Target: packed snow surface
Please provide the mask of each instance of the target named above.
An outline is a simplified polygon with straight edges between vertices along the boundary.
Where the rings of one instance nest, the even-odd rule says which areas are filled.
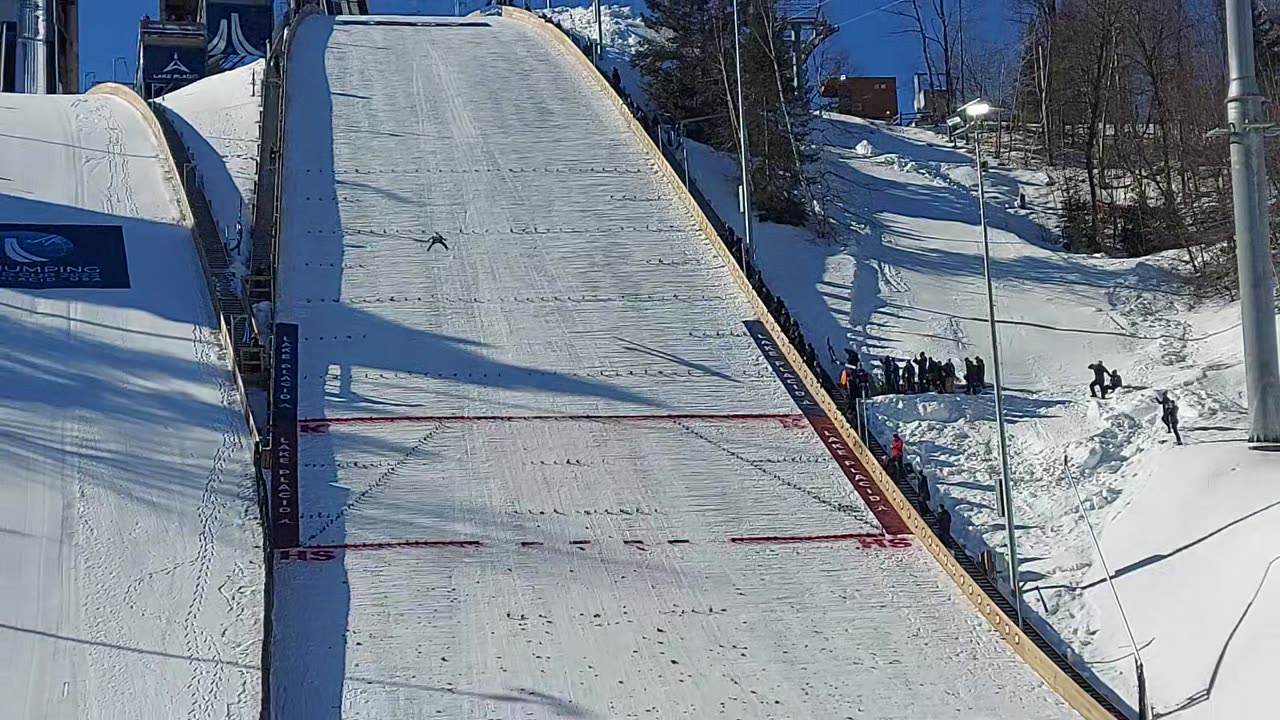
[[[226,366],[192,238],[181,225],[174,178],[164,170],[157,140],[132,106],[109,96],[0,95],[0,222],[121,226],[128,259],[130,289],[0,289],[0,400],[0,680],[0,716],[22,720],[253,718],[259,716],[262,565],[250,448],[234,384]]]
[[[276,718],[452,718],[650,717],[657,718],[1060,718],[1072,713],[1008,648],[919,545],[882,550],[844,542],[744,543],[733,539],[880,532],[881,524],[852,490],[745,330],[751,307],[601,90],[566,53],[528,26],[503,18],[430,19],[308,18],[301,22],[289,62],[278,321],[300,324],[300,508],[303,549],[277,560],[273,690]]]
[[[183,170],[194,174],[188,180],[198,180],[208,200],[212,214],[233,262],[243,271],[247,268],[255,200],[261,117],[261,86],[266,61],[260,60],[251,64],[205,78],[160,98],[159,102],[172,120],[188,150],[194,168]]]
[[[1020,549],[1027,606],[1040,627],[1129,703],[1137,703],[1132,648],[1077,506],[1072,480],[1078,483],[1141,650],[1155,711],[1189,718],[1252,717],[1269,708],[1266,684],[1250,681],[1258,667],[1275,667],[1280,659],[1265,638],[1280,622],[1274,565],[1280,532],[1267,518],[1280,503],[1280,456],[1245,450],[1246,420],[1238,304],[1195,302],[1179,283],[1180,254],[1128,261],[1068,254],[1055,247],[1055,189],[1042,173],[991,164],[986,176],[995,288],[1004,366]],[[983,356],[993,380],[973,156],[928,131],[890,127],[830,114],[815,123],[831,194],[827,214],[839,226],[832,239],[820,240],[807,230],[759,223],[756,254],[770,287],[784,298],[816,348],[830,342],[834,367],[846,341],[878,370],[885,354],[903,360],[922,351],[941,359]],[[924,395],[880,397],[872,403],[877,434],[902,433],[909,458],[928,469],[932,489],[955,516],[954,534],[976,554],[986,547],[1003,556],[1005,532],[993,498],[998,468],[992,395]],[[736,159],[690,143],[691,173],[724,218],[741,231],[735,196]],[[1120,373],[1128,387],[1104,401],[1089,398],[1090,364],[1099,360]],[[1180,404],[1184,446],[1175,446],[1160,422],[1155,390],[1169,390]]]

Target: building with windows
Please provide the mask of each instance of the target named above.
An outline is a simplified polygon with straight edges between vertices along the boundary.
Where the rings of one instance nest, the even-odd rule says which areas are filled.
[[[895,77],[851,77],[843,75],[837,78],[829,78],[824,80],[820,88],[822,97],[836,99],[836,111],[843,114],[869,119],[891,121],[899,115],[896,82]]]

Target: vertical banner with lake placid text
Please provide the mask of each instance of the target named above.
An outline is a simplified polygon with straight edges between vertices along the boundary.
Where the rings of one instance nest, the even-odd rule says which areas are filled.
[[[274,352],[271,412],[272,435],[270,487],[270,520],[273,548],[278,549],[296,548],[300,545],[298,502],[298,365],[297,361],[298,325],[291,323],[276,323],[274,327]]]
[[[850,483],[888,535],[908,535],[912,532],[897,511],[881,493],[866,468],[811,393],[762,322],[748,319],[744,325],[761,352],[800,410],[805,416]]]

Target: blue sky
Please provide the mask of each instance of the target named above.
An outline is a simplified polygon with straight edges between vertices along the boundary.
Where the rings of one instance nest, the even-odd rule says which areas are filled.
[[[114,63],[120,80],[132,83],[137,57],[138,22],[145,15],[158,18],[158,0],[98,0],[79,3],[80,50],[81,83],[83,84],[86,72],[96,73],[96,80],[112,80],[114,57],[125,56],[128,67],[127,75],[122,63]]]
[[[138,20],[144,15],[158,17],[158,0],[98,0],[80,3],[81,59],[82,83],[86,72],[96,73],[96,80],[112,79],[114,63],[121,80],[132,82],[137,55]],[[893,75],[899,77],[900,96],[907,104],[902,109],[909,110],[911,74],[922,68],[918,39],[898,32],[906,26],[903,19],[880,11],[844,26],[830,42],[846,51],[854,73],[868,75]],[[1013,33],[1007,17],[1008,0],[967,0],[967,5],[983,35],[994,39]],[[370,0],[371,11],[383,13],[453,13],[454,0]],[[823,7],[832,23],[839,23],[882,6],[889,0],[827,0]],[[588,0],[570,2],[552,0],[552,5],[590,5]],[[479,7],[478,0],[463,1],[463,9]],[[630,4],[637,10],[643,9],[643,0],[636,0]],[[128,70],[114,61],[115,57],[124,57]],[[532,0],[534,4],[541,5],[543,0]]]

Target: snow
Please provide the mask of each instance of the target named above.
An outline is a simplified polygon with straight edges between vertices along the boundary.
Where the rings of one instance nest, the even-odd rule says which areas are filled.
[[[732,538],[879,532],[881,524],[853,491],[743,328],[751,307],[597,86],[560,50],[527,26],[500,18],[418,21],[419,27],[353,25],[313,16],[300,25],[291,56],[277,321],[299,323],[301,443],[298,500],[304,549],[281,555],[276,578],[273,697],[278,718],[351,717],[822,717],[931,718],[1059,718],[1072,713],[1012,652],[919,545],[877,549],[831,539],[800,544],[743,543]],[[434,231],[448,239],[448,251],[422,242]]]
[[[250,234],[252,228],[258,166],[261,113],[261,87],[266,61],[259,60],[248,65],[211,76],[159,98],[158,102],[165,108],[186,145],[217,225],[227,246],[233,265],[245,275],[251,247]]]
[[[601,5],[603,44],[599,65],[606,74],[616,69],[622,82],[633,100],[642,108],[651,113],[656,109],[650,101],[638,73],[631,66],[630,57],[645,38],[651,38],[655,35],[643,22],[644,6]],[[554,21],[567,30],[576,41],[595,40],[597,36],[593,7],[575,7],[557,6],[538,11],[540,15]]]
[[[155,138],[132,106],[110,96],[0,95],[0,216],[6,222],[122,225],[132,289],[0,290],[1,369],[5,379],[0,394],[0,445],[4,446],[0,504],[0,645],[0,690],[6,718],[53,720],[129,718],[257,718],[261,702],[259,671],[262,607],[262,552],[247,431],[219,339],[192,238],[180,224],[173,179],[164,172]]]
[[[1280,456],[1247,451],[1238,304],[1193,303],[1175,282],[1181,259],[1175,254],[1140,261],[1066,255],[1057,248],[1054,188],[1041,173],[991,165],[987,174],[994,274],[1004,362],[1022,573],[1028,605],[1040,627],[1131,703],[1137,702],[1131,649],[1063,469],[1064,455],[1082,490],[1139,642],[1155,710],[1190,718],[1254,715],[1266,704],[1266,685],[1247,682],[1256,668],[1275,665],[1273,647],[1244,639],[1246,626],[1262,633],[1280,624],[1270,569],[1279,537],[1265,517],[1280,499],[1280,490],[1266,480],[1280,476]],[[759,223],[756,227],[758,257],[770,287],[786,300],[816,348],[830,342],[839,355],[846,334],[865,359],[891,355],[901,360],[923,351],[940,359],[983,355],[992,375],[973,158],[927,131],[895,128],[830,115],[818,124],[846,247],[818,240],[805,230]],[[992,396],[927,395],[881,397],[872,403],[877,433],[901,432],[908,442],[908,457],[928,467],[934,490],[955,516],[954,533],[975,554],[986,547],[1003,554],[1005,527],[995,510],[994,489],[998,476]],[[741,233],[735,193],[736,159],[690,144],[693,176],[724,218]],[[1088,364],[1100,360],[1120,371],[1128,387],[1105,402],[1087,398]],[[1169,389],[1179,403],[1186,446],[1174,447],[1160,425],[1154,392]],[[1019,190],[1027,196],[1028,209],[1017,209]]]
[[[1132,702],[1136,695],[1129,643],[1076,505],[1063,465],[1079,481],[1141,648],[1155,712],[1170,712],[1209,686],[1219,654],[1244,666],[1275,663],[1274,654],[1242,655],[1229,639],[1273,557],[1276,538],[1263,524],[1242,519],[1270,508],[1280,495],[1265,479],[1280,477],[1280,457],[1249,452],[1242,441],[1245,427],[1238,306],[1203,307],[1178,294],[1176,255],[1145,260],[1120,260],[1064,254],[1054,246],[1039,203],[1050,198],[1045,178],[992,166],[987,176],[993,198],[988,208],[1007,397],[1016,512],[1027,602],[1097,674]],[[922,350],[937,358],[989,354],[973,162],[920,131],[894,133],[905,143],[894,162],[849,160],[862,185],[880,190],[869,196],[877,228],[859,244],[875,289],[854,305],[854,341],[864,351],[905,357]],[[970,546],[1003,549],[1004,526],[994,512],[995,451],[991,397],[889,398],[874,403],[883,429],[901,432],[925,462],[948,505],[962,510],[959,534]],[[1180,713],[1188,719],[1255,714],[1267,701],[1264,687],[1235,682],[1233,692],[1215,692]],[[1087,398],[1088,364],[1099,360],[1120,371],[1128,386],[1106,402]],[[1169,389],[1182,407],[1182,428],[1190,445],[1173,447],[1159,423],[1154,392]],[[886,131],[854,122],[849,131],[882,147]],[[1250,621],[1274,626],[1276,607],[1258,603],[1250,612]],[[1026,213],[1014,209],[1021,188],[1032,204]]]

